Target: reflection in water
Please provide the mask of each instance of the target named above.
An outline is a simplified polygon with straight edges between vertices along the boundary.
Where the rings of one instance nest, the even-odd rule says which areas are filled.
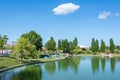
[[[82,56],[80,57],[73,57],[66,59],[57,61],[42,63],[42,64],[29,66],[18,68],[3,72],[1,75],[0,80],[97,80],[104,80],[102,79],[109,80],[120,80],[119,73],[120,75],[120,67],[119,69],[120,63],[120,57],[111,57],[113,58],[107,57],[96,57],[88,56],[90,57]],[[90,77],[85,77],[88,76]]]
[[[17,73],[10,76],[10,80],[41,80],[41,76],[42,72],[40,66],[41,65],[36,65],[32,66],[29,66]]]
[[[78,70],[78,68],[80,61],[81,58],[79,57],[71,57],[73,58],[69,58],[64,60],[60,60],[58,63],[58,69],[61,70],[67,71],[69,67],[70,68],[73,69],[76,74]]]
[[[116,61],[114,57],[110,59],[111,67],[111,71],[114,72],[115,68]]]
[[[99,57],[92,57],[92,61],[91,61],[93,73],[96,73],[99,69]]]
[[[109,63],[110,61],[111,72],[114,72],[115,71],[116,59],[120,59],[118,58],[112,57],[114,58],[106,57],[101,58],[103,57],[92,57],[91,61],[93,73],[95,73],[100,70],[99,67],[100,69],[100,65],[99,61],[101,61],[101,67],[103,72],[104,72],[106,63],[106,59]]]
[[[105,58],[101,58],[101,64],[102,70],[104,73],[106,63],[106,59]]]
[[[56,69],[56,65],[55,62],[48,62],[46,63],[45,64],[45,68],[48,73],[53,74],[54,73]]]

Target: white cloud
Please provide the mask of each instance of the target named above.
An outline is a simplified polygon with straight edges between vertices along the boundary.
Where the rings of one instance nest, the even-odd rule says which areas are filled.
[[[106,11],[102,12],[98,15],[98,19],[107,19],[108,16],[110,16],[111,12],[104,12]]]
[[[72,3],[65,3],[67,4],[62,4],[53,9],[54,14],[57,15],[63,15],[68,14],[75,11],[79,9],[81,7],[78,5],[76,5]]]
[[[119,16],[120,16],[120,13],[117,13],[114,15]]]

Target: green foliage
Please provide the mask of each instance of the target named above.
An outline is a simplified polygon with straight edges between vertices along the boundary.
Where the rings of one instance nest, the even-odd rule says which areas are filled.
[[[105,49],[108,50],[111,48],[109,46],[105,46]]]
[[[115,52],[116,53],[120,53],[120,50],[119,49],[115,49],[114,53]]]
[[[23,38],[20,38],[17,42],[16,46],[15,46],[14,50],[13,54],[14,53],[16,57],[24,58],[28,56],[34,57],[35,56],[36,48],[34,45],[32,45],[28,39],[21,37]]]
[[[108,55],[110,52],[110,50],[105,50],[105,51]]]
[[[58,50],[62,50],[62,42],[59,38],[58,43]]]
[[[78,45],[78,41],[76,36],[75,39],[74,38],[73,43],[74,47],[77,47]]]
[[[105,43],[102,39],[101,41],[101,49],[100,47],[101,51],[101,52],[105,52]]]
[[[71,41],[69,41],[69,46],[68,50],[69,52],[73,52],[73,51],[75,47],[74,48],[74,43]]]
[[[76,38],[72,41],[68,41],[68,39],[64,39],[60,40],[59,38],[58,43],[58,48],[59,50],[63,50],[64,53],[69,53],[67,52],[74,53],[74,50],[78,45],[77,37],[74,37]]]
[[[99,52],[99,43],[97,39],[95,40],[93,37],[91,44],[91,51],[94,52]]]
[[[6,48],[3,46],[6,45],[7,41],[8,40],[7,35],[6,35],[1,36],[0,34],[0,49],[4,50],[2,49]]]
[[[63,52],[67,53],[68,51],[69,53],[69,44],[67,39],[63,39],[65,40],[62,40],[62,48]]]
[[[96,46],[96,52],[99,52],[99,42],[96,38],[96,44],[95,42]]]
[[[81,54],[82,52],[82,51],[78,45],[76,48],[75,46],[75,50],[74,48],[73,53]]]
[[[93,52],[97,51],[95,49],[95,41],[93,37],[91,44],[91,51]]]
[[[7,44],[7,39],[8,41],[7,35],[3,35],[2,39],[3,39],[4,44]]]
[[[115,48],[119,50],[120,50],[120,46],[118,44]]]
[[[2,39],[0,39],[0,49],[3,49],[3,44],[4,44]]]
[[[113,54],[114,53],[115,47],[115,45],[113,39],[110,39],[110,50]]]
[[[22,35],[21,37],[28,39],[32,45],[35,45],[37,50],[42,49],[42,40],[41,36],[34,31],[30,31],[30,32]]]
[[[56,49],[56,43],[53,37],[51,37],[49,41],[45,44],[46,49],[49,50],[55,51]]]

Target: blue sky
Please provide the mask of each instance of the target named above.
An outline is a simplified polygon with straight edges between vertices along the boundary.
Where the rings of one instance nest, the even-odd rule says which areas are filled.
[[[109,39],[113,37],[115,44],[120,45],[120,0],[0,0],[0,34],[4,35],[8,35],[9,41],[9,43],[13,41],[16,41],[21,35],[21,34],[29,32],[31,30],[33,30],[40,34],[43,39],[43,43],[44,43],[49,40],[49,39],[52,35],[56,41],[59,39],[64,39],[66,38],[73,41],[74,37],[78,37],[79,45],[84,45],[86,46],[91,44],[91,40],[93,37],[99,40],[103,39],[108,45],[109,43]]]

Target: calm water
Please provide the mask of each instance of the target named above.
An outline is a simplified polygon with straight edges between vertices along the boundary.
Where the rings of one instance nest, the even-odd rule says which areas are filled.
[[[80,57],[72,57],[68,59],[52,62],[50,62],[39,64],[23,67],[18,68],[7,71],[3,73],[0,73],[0,80],[120,80],[120,57],[115,57],[111,58],[107,57],[93,57],[84,56]]]

